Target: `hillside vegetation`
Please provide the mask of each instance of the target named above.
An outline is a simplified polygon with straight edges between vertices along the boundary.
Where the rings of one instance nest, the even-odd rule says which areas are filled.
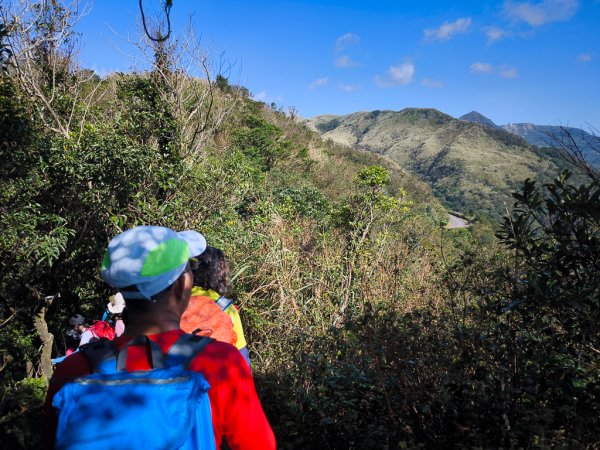
[[[10,29],[0,28],[0,277],[0,440],[7,449],[39,448],[41,404],[52,368],[49,358],[65,353],[64,333],[69,316],[77,312],[92,318],[100,317],[111,291],[99,280],[98,269],[107,242],[117,233],[136,225],[151,224],[202,231],[211,245],[222,248],[231,263],[235,299],[245,326],[257,388],[281,449],[453,448],[593,448],[599,444],[600,390],[600,190],[596,179],[580,184],[566,173],[544,185],[510,178],[498,195],[490,185],[485,192],[506,197],[514,183],[514,213],[489,226],[482,222],[461,230],[443,230],[448,215],[425,184],[405,170],[406,157],[395,162],[378,154],[330,142],[275,106],[253,101],[244,87],[232,85],[224,75],[213,72],[187,37],[172,39],[186,46],[139,44],[150,56],[150,70],[101,78],[79,67],[69,52],[76,35],[69,32],[73,16],[60,2],[49,2],[43,15],[22,13]],[[434,110],[407,110],[401,113],[362,113],[351,117],[352,127],[326,122],[346,136],[368,137],[372,147],[386,143],[414,151],[415,167],[440,179],[435,189],[456,183],[475,199],[475,190],[450,176],[454,161],[467,158],[467,142],[485,142],[497,155],[491,167],[504,168],[506,151],[517,156],[523,148],[521,140],[502,133],[503,144],[481,126],[459,123]],[[533,161],[517,158],[516,169],[524,178],[536,173]],[[392,137],[378,130],[378,121],[403,124]],[[551,170],[553,162],[538,155],[535,161]]]
[[[597,131],[591,128],[589,133],[581,129],[565,126],[536,125],[529,123],[511,123],[500,126],[476,111],[473,111],[458,118],[464,121],[480,123],[498,130],[504,130],[512,134],[520,137],[530,144],[539,147],[551,147],[568,150],[566,157],[577,166],[577,161],[570,160],[569,155],[575,153],[579,157],[584,158],[588,164],[598,167],[600,164],[600,139],[597,135]]]
[[[391,111],[358,112],[344,116],[326,115],[308,119],[307,124],[322,134],[323,138],[386,156],[414,173],[431,185],[436,195],[449,208],[472,216],[488,214],[497,219],[512,205],[511,194],[523,180],[529,178],[546,182],[568,166],[558,149],[537,149],[520,138],[485,125],[455,119],[434,109],[407,109],[398,112]]]
[[[501,126],[505,130],[524,139],[529,143],[541,147],[563,147],[577,149],[592,164],[600,167],[600,138],[578,128],[563,126],[552,126],[536,125],[528,123],[512,123]]]

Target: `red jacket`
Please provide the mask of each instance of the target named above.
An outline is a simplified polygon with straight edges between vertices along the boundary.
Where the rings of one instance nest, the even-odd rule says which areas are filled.
[[[224,437],[231,449],[267,450],[276,448],[275,438],[256,393],[254,383],[248,366],[238,350],[230,344],[214,341],[205,347],[190,365],[190,369],[202,373],[210,385],[209,394],[216,445],[219,449]],[[53,448],[54,439],[57,423],[57,412],[52,406],[52,398],[62,385],[71,379],[89,374],[91,369],[87,359],[78,351],[59,364],[51,380],[45,404],[44,419],[44,448],[49,449]],[[151,369],[145,346],[129,347],[126,366],[128,371]],[[173,330],[148,337],[159,344],[164,354],[184,331]],[[120,350],[132,337],[124,335],[113,340]]]

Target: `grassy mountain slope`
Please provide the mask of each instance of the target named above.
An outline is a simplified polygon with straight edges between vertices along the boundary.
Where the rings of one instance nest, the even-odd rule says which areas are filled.
[[[535,125],[530,123],[513,123],[501,126],[503,129],[522,138],[532,145],[543,147],[556,147],[565,146],[568,148],[575,146],[579,149],[588,162],[600,167],[600,138],[589,133],[579,128],[556,126]]]
[[[565,165],[558,150],[534,148],[520,138],[484,125],[457,120],[434,109],[405,109],[399,112],[391,111],[360,112],[343,116],[318,116],[307,121],[309,126],[322,133],[323,137],[338,143],[353,146],[389,157],[416,174],[431,185],[435,194],[451,208],[470,214],[485,213],[497,216],[513,203],[510,194],[518,184],[527,178],[545,180],[558,174]]]
[[[476,111],[473,111],[458,118],[464,121],[483,124],[499,130],[503,130],[520,137],[530,144],[540,147],[549,147],[570,149],[576,153],[580,152],[587,162],[596,166],[600,166],[600,138],[581,129],[577,128],[562,126],[537,125],[530,123],[511,123],[500,126]]]
[[[412,173],[406,170],[396,161],[379,154],[359,148],[349,147],[329,139],[323,139],[320,134],[301,122],[292,120],[284,114],[258,103],[247,100],[267,121],[282,129],[286,137],[299,149],[306,149],[304,160],[305,168],[301,169],[300,158],[296,157],[287,158],[280,163],[285,179],[285,184],[311,184],[320,189],[334,201],[339,201],[351,191],[356,180],[356,172],[362,168],[374,165],[382,166],[390,172],[391,183],[388,189],[391,195],[396,195],[401,187],[406,190],[410,198],[414,200],[416,208],[425,207],[436,211],[434,215],[439,220],[444,214],[444,208],[434,196],[430,186]]]

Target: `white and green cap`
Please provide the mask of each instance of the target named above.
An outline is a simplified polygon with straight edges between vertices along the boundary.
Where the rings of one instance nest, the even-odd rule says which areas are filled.
[[[188,231],[176,232],[166,227],[152,226],[139,226],[116,235],[110,242],[100,269],[101,278],[115,288],[120,289],[131,286],[135,286],[139,292],[121,291],[125,298],[144,298],[148,299],[170,286],[183,273],[190,258],[200,255],[206,248],[206,241],[203,235],[195,231]]]

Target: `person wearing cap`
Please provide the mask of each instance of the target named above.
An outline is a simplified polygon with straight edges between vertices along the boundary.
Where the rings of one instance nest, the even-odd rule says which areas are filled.
[[[84,317],[80,314],[76,314],[69,319],[69,323],[71,326],[73,331],[75,331],[79,336],[85,331],[86,327],[86,321]]]
[[[77,332],[79,336],[79,347],[85,345],[89,343],[94,339],[94,335],[88,326],[84,317],[79,314],[77,314],[70,318],[69,322],[75,332]]]
[[[67,341],[74,345],[68,345],[64,356],[60,356],[52,359],[52,364],[56,365],[64,361],[66,357],[78,351],[81,345],[85,345],[94,339],[94,335],[88,328],[85,318],[80,314],[76,314],[69,319],[69,324],[73,327],[65,333]]]
[[[125,325],[123,319],[123,312],[125,308],[125,301],[121,293],[117,292],[114,296],[109,297],[109,302],[107,305],[107,309],[111,316],[111,318],[114,323],[115,337],[119,337],[123,334],[125,329]]]
[[[201,254],[206,249],[206,241],[202,235],[194,231],[176,232],[168,228],[153,226],[140,226],[123,232],[111,240],[101,266],[101,277],[109,284],[120,291],[126,301],[127,325],[124,334],[113,341],[119,350],[136,336],[145,335],[166,353],[174,342],[184,333],[180,328],[180,319],[190,299],[193,280],[189,259]],[[233,345],[213,340],[192,360],[188,370],[200,372],[210,385],[209,393],[215,442],[218,449],[225,438],[230,449],[275,449],[275,438],[258,398],[250,370],[240,352]],[[50,382],[44,410],[44,431],[43,440],[45,448],[52,448],[57,424],[56,410],[52,406],[52,398],[67,381],[89,374],[92,367],[81,352],[72,355],[59,365]],[[147,348],[143,345],[129,347],[126,363],[126,371],[151,370]],[[137,430],[132,423],[131,432],[138,433],[141,439],[153,430]]]

